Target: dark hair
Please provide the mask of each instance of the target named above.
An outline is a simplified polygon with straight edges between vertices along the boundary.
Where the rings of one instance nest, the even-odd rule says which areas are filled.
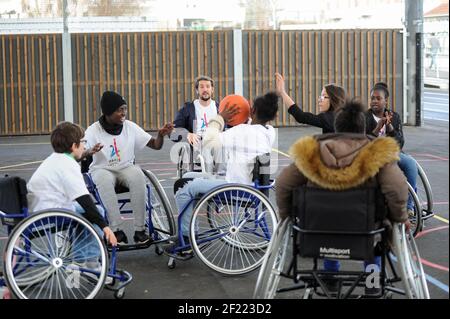
[[[199,83],[201,81],[209,81],[211,82],[211,86],[214,87],[214,80],[211,78],[207,76],[203,75],[200,76],[195,79],[195,81],[194,85],[196,90],[198,89]]]
[[[253,103],[253,108],[256,116],[259,120],[263,122],[267,122],[273,120],[277,114],[278,108],[279,96],[274,92],[269,92],[262,96],[256,97]]]
[[[340,108],[344,105],[346,97],[346,92],[344,88],[335,84],[328,84],[324,86],[324,88],[329,96],[330,102],[330,107],[329,111],[337,112]]]
[[[366,130],[365,127],[365,115],[364,111],[365,107],[361,102],[355,99],[350,100],[352,101],[347,101],[341,109],[337,113],[334,121],[335,131],[339,133],[360,133],[364,134]]]
[[[60,122],[53,130],[51,134],[51,144],[55,152],[58,153],[71,152],[71,148],[74,142],[78,147],[81,139],[84,137],[84,129],[80,126],[76,124],[69,122]]]
[[[382,91],[384,92],[384,96],[386,99],[389,98],[389,90],[387,84],[383,82],[377,82],[373,87],[370,92],[371,95],[374,91]]]

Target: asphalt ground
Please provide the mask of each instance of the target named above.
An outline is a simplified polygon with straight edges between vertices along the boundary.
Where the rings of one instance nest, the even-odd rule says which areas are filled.
[[[126,270],[133,275],[133,280],[127,288],[125,298],[176,299],[246,299],[252,297],[258,271],[240,276],[224,276],[204,266],[198,258],[193,258],[187,261],[178,261],[174,270],[167,267],[168,256],[157,256],[152,246],[149,249],[123,252],[119,252],[118,267]],[[433,192],[436,217],[427,221],[423,232],[417,240],[428,282],[431,298],[449,299],[448,287],[449,241],[448,225],[449,173],[448,159],[449,151],[448,122],[438,121],[427,121],[423,127],[404,127],[406,141],[404,150],[416,158],[424,169],[430,181]],[[0,137],[0,173],[23,177],[28,180],[41,161],[52,152],[48,136]],[[137,154],[136,161],[143,168],[150,170],[156,174],[172,202],[172,208],[176,207],[173,201],[173,184],[176,179],[176,165],[170,161],[169,152],[174,143],[167,139],[162,150],[156,151],[147,148]],[[278,169],[273,177],[277,176],[281,169],[290,164],[290,160],[286,155],[291,144],[300,137],[320,133],[319,129],[308,127],[278,128],[278,144],[273,151],[279,156]],[[7,237],[5,228],[0,226],[0,249],[3,250]],[[99,298],[112,299],[114,294],[104,289]],[[280,298],[296,298],[300,296],[298,292],[290,292]]]

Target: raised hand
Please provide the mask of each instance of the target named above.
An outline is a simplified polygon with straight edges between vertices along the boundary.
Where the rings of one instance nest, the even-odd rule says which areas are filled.
[[[286,93],[285,92],[285,82],[284,78],[279,72],[275,73],[276,86],[276,90],[278,94]]]
[[[226,123],[232,119],[230,118],[234,118],[232,117],[240,112],[240,111],[236,104],[231,105],[231,106],[227,104],[226,106],[219,115],[221,115],[225,122]]]

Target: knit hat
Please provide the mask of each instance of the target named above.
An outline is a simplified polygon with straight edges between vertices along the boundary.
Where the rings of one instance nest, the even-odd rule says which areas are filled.
[[[105,91],[102,96],[100,103],[103,115],[109,115],[113,114],[116,110],[122,106],[122,105],[127,104],[123,97],[117,93],[112,91]]]

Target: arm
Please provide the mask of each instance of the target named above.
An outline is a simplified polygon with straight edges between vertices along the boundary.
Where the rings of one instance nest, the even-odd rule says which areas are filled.
[[[324,117],[324,113],[321,113],[317,115],[314,114],[309,112],[304,112],[300,107],[295,104],[293,104],[288,110],[289,114],[291,114],[295,119],[298,123],[306,124],[324,129],[327,125],[326,121]],[[333,123],[331,123],[331,128],[333,128]]]
[[[398,143],[400,147],[400,149],[402,149],[404,144],[404,139],[400,117],[397,113],[391,113],[390,118],[388,118],[388,123],[386,127],[386,135],[395,138]]]
[[[380,169],[377,178],[380,185],[381,191],[384,195],[389,209],[388,219],[394,222],[403,222],[407,221],[408,217],[406,206],[408,195],[408,188],[406,179],[403,173],[398,166],[397,162],[391,162]]]
[[[156,150],[160,150],[162,148],[164,140],[164,136],[165,136],[169,135],[172,131],[174,127],[173,123],[168,123],[158,130],[157,138],[151,138],[147,145],[149,147]]]
[[[113,232],[108,226],[106,222],[99,212],[92,199],[89,195],[84,195],[75,199],[85,211],[84,217],[90,222],[99,226],[103,231],[107,240],[113,246],[117,245],[117,240]]]
[[[275,186],[276,194],[276,200],[279,210],[279,215],[281,219],[283,219],[291,215],[292,207],[292,193],[295,188],[301,185],[306,184],[307,180],[294,164],[290,164],[290,165],[283,169],[279,176],[277,177]]]
[[[187,103],[177,112],[175,119],[173,122],[174,127],[181,127],[186,129],[190,132],[192,133],[187,122],[188,120]]]
[[[89,156],[91,156],[100,151],[103,147],[104,146],[100,143],[97,143],[91,148],[84,151],[81,157],[78,161],[80,161],[84,159]]]

